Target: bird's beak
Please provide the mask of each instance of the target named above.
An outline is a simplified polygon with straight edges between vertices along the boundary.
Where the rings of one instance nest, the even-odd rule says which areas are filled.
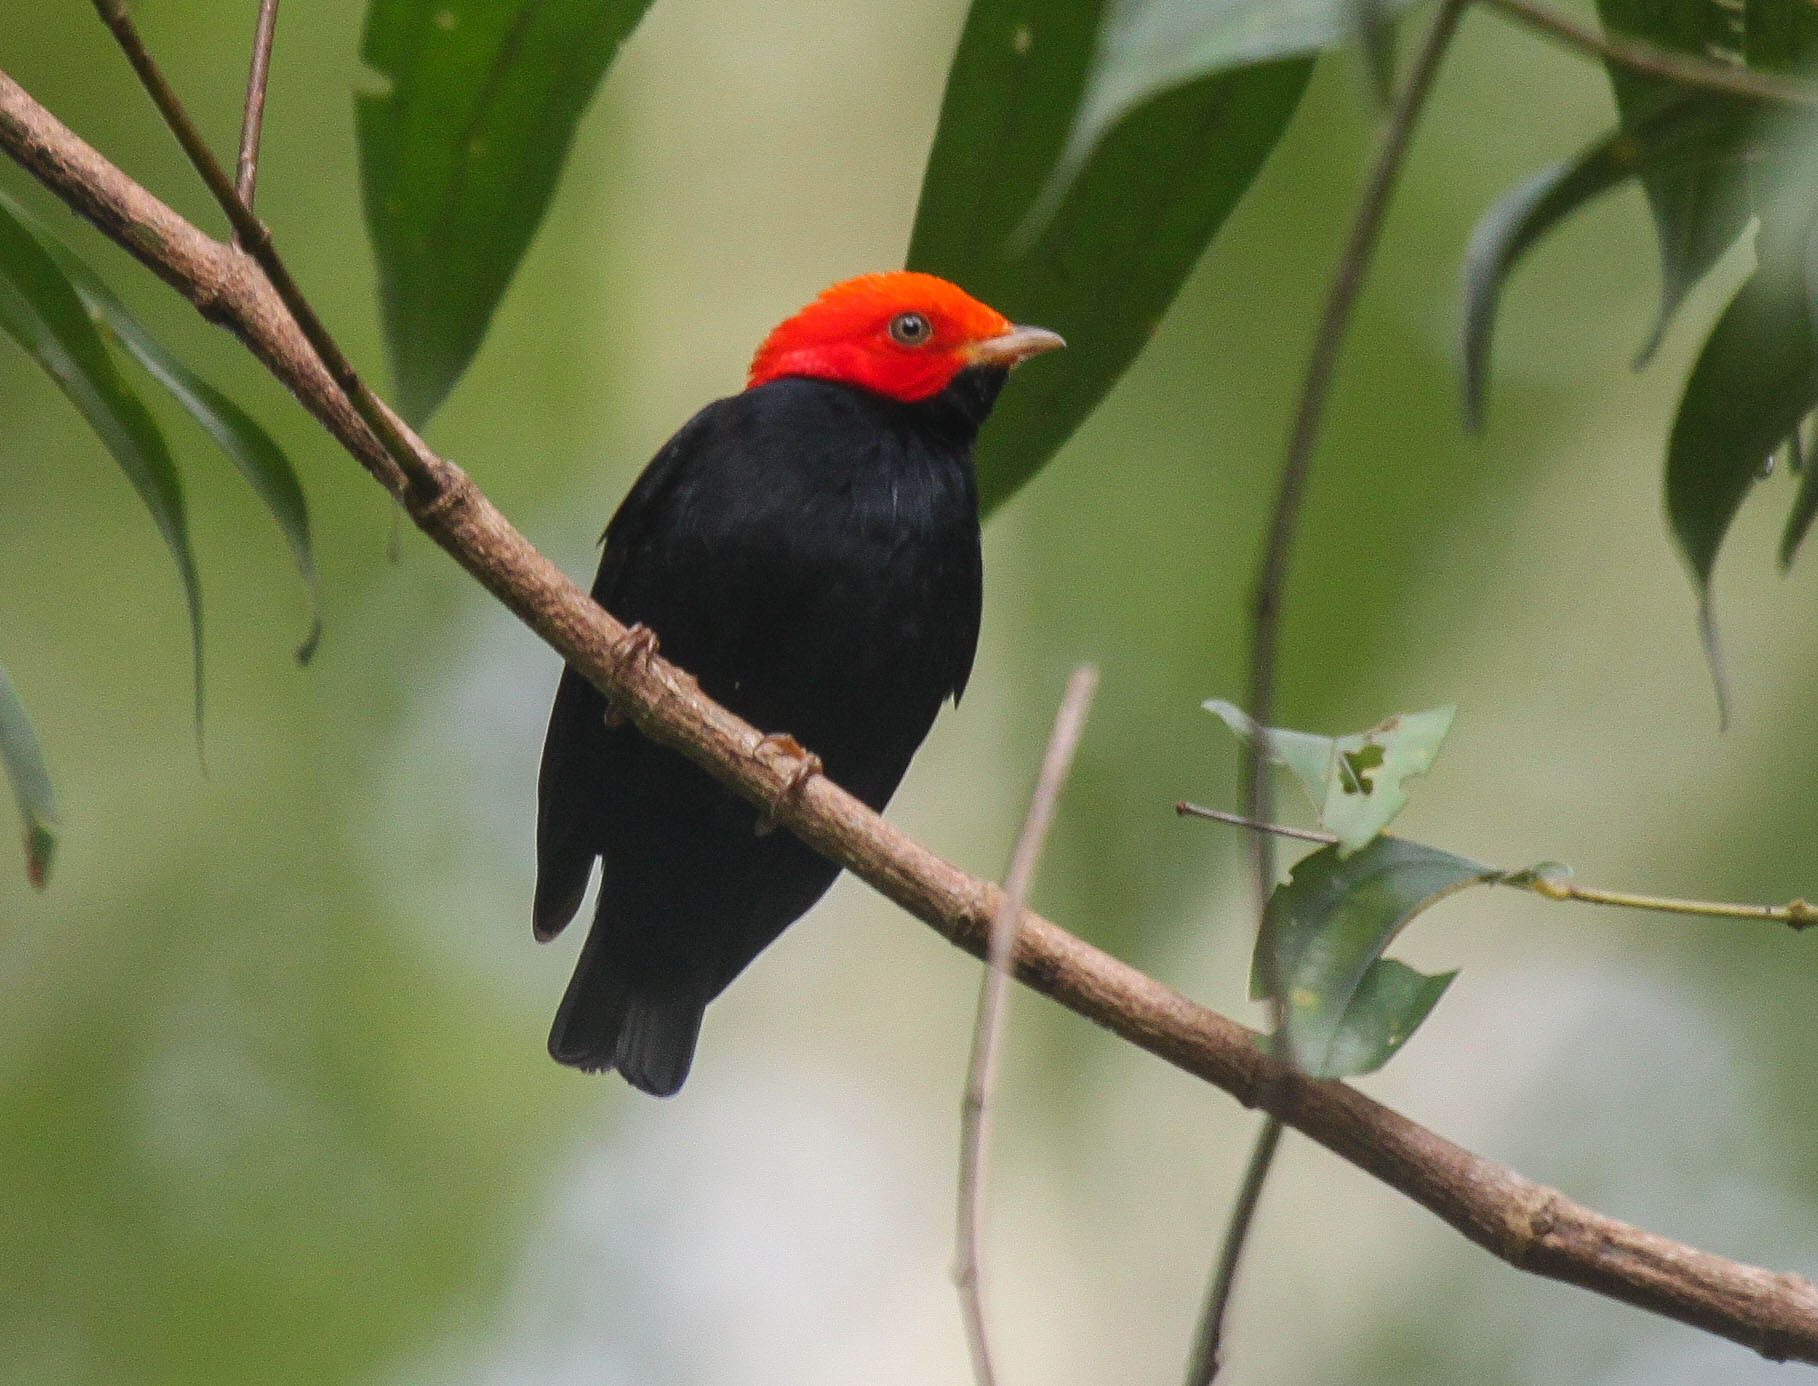
[[[1061,348],[1067,345],[1058,334],[1043,328],[1030,326],[1014,326],[1008,332],[973,343],[965,353],[969,365],[1010,368],[1031,356]]]

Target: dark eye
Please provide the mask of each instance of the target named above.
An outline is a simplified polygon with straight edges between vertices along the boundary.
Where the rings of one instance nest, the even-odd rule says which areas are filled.
[[[924,315],[916,312],[904,312],[893,318],[889,325],[889,333],[893,340],[902,346],[915,347],[927,343],[933,335],[933,326]]]

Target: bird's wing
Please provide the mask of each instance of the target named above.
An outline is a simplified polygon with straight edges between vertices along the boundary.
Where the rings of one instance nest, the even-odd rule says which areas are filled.
[[[551,939],[567,925],[581,903],[598,849],[597,807],[608,786],[607,701],[591,683],[571,668],[564,668],[551,712],[539,774],[537,834],[537,878],[533,908],[533,929],[538,939]],[[708,416],[711,405],[682,428],[653,458],[619,507],[603,536],[604,552],[590,593],[599,604],[611,611],[624,578],[653,537],[653,527]]]

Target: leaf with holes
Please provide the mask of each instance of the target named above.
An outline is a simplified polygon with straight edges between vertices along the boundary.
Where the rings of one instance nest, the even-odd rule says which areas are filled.
[[[1404,781],[1426,773],[1433,764],[1457,710],[1453,705],[1418,713],[1398,715],[1365,732],[1335,738],[1284,729],[1267,729],[1266,758],[1291,770],[1318,811],[1321,825],[1338,838],[1339,856],[1350,856],[1382,832],[1408,802]],[[1260,730],[1254,720],[1228,701],[1214,699],[1202,705],[1222,719],[1239,738],[1254,743]]]
[[[1295,864],[1289,881],[1276,887],[1267,906],[1252,965],[1252,995],[1266,997],[1268,976],[1280,979],[1285,1058],[1314,1077],[1339,1077],[1371,1071],[1386,1062],[1425,1019],[1456,973],[1428,977],[1381,956],[1392,940],[1415,916],[1457,891],[1498,878],[1495,868],[1402,839],[1379,836],[1347,859],[1333,846],[1322,847]]]
[[[199,736],[203,707],[203,656],[200,582],[190,542],[184,497],[178,473],[152,416],[118,371],[72,285],[32,233],[0,205],[0,324],[56,382],[110,452],[150,512],[175,561],[184,591],[191,632],[195,717]]]
[[[312,554],[306,498],[293,467],[274,439],[235,402],[193,372],[139,323],[98,274],[26,211],[0,191],[0,205],[29,230],[64,273],[93,324],[120,344],[220,446],[272,515],[289,546],[309,596],[312,613],[311,625],[296,654],[306,663],[322,633],[322,609],[318,578]]]
[[[404,417],[419,426],[432,414],[475,355],[500,300],[547,209],[578,121],[614,55],[647,8],[649,0],[372,0],[362,47],[365,61],[387,84],[382,94],[361,94],[356,104],[366,218],[378,259],[385,330]]]
[[[976,454],[982,509],[989,514],[1039,471],[1111,389],[1153,334],[1187,276],[1254,178],[1295,111],[1311,70],[1311,60],[1295,58],[1195,77],[1126,106],[1106,127],[1052,203],[1031,215],[1064,152],[1114,0],[975,0],[950,73],[908,255],[909,267],[950,278],[1015,320],[1051,328],[1068,339],[1069,349],[1026,367],[1000,400]]]
[[[46,886],[56,843],[55,831],[57,818],[52,787],[36,732],[4,667],[0,665],[0,765],[5,769],[23,822],[27,878],[37,890]]]

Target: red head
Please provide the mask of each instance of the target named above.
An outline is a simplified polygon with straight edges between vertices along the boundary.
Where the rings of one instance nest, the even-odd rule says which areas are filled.
[[[811,304],[773,330],[753,358],[747,386],[755,387],[784,376],[805,376],[853,384],[907,402],[927,399],[943,391],[962,370],[975,365],[1013,366],[1025,357],[1064,345],[1060,337],[1043,329],[1018,326],[947,281],[928,274],[900,271],[861,276],[829,287]]]

